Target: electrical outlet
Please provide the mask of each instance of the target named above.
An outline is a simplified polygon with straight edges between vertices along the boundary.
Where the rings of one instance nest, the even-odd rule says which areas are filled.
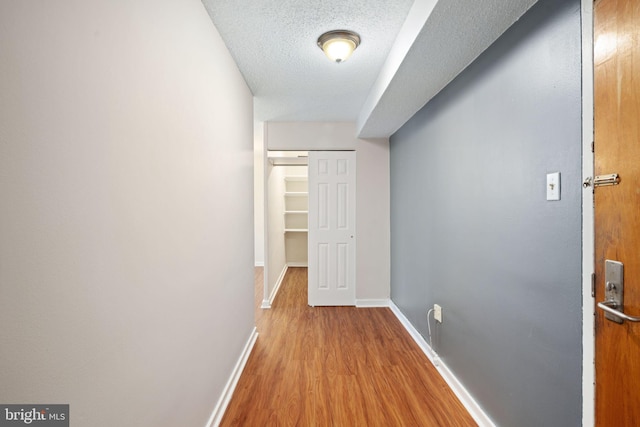
[[[442,308],[440,305],[436,304],[434,304],[434,316],[435,320],[441,323],[442,323],[443,320],[442,315]]]

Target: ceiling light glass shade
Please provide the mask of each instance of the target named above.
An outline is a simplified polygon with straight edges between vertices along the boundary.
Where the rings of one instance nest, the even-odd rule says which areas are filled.
[[[329,59],[334,62],[339,63],[346,61],[360,44],[360,39],[359,35],[353,32],[344,30],[337,30],[335,31],[330,31],[321,35],[318,39],[318,45],[324,52]]]

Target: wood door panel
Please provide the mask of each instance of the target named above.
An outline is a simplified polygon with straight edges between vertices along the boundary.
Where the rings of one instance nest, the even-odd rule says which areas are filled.
[[[604,301],[604,264],[607,259],[624,263],[624,312],[633,315],[640,315],[640,126],[638,122],[640,115],[640,2],[632,0],[597,0],[594,11],[594,33],[595,175],[617,173],[620,177],[620,185],[595,188],[595,233],[596,301]],[[596,311],[596,426],[635,426],[640,422],[640,324],[627,322],[621,325],[607,320],[601,310]]]

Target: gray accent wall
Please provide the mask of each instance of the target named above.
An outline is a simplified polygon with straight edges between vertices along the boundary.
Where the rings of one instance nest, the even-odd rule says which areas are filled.
[[[541,0],[446,88],[391,137],[391,299],[428,341],[427,312],[435,303],[442,305],[444,322],[432,329],[433,348],[498,426],[576,426],[581,424],[581,75],[580,1]],[[561,172],[561,201],[546,201],[546,173]]]

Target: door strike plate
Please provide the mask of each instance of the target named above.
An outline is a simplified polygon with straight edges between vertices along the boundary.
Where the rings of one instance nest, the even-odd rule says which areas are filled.
[[[623,311],[624,293],[624,268],[622,263],[617,261],[607,260],[605,262],[605,301],[615,303],[614,308],[620,311]],[[611,313],[605,312],[605,318],[614,322],[622,324],[623,323],[623,319]]]

